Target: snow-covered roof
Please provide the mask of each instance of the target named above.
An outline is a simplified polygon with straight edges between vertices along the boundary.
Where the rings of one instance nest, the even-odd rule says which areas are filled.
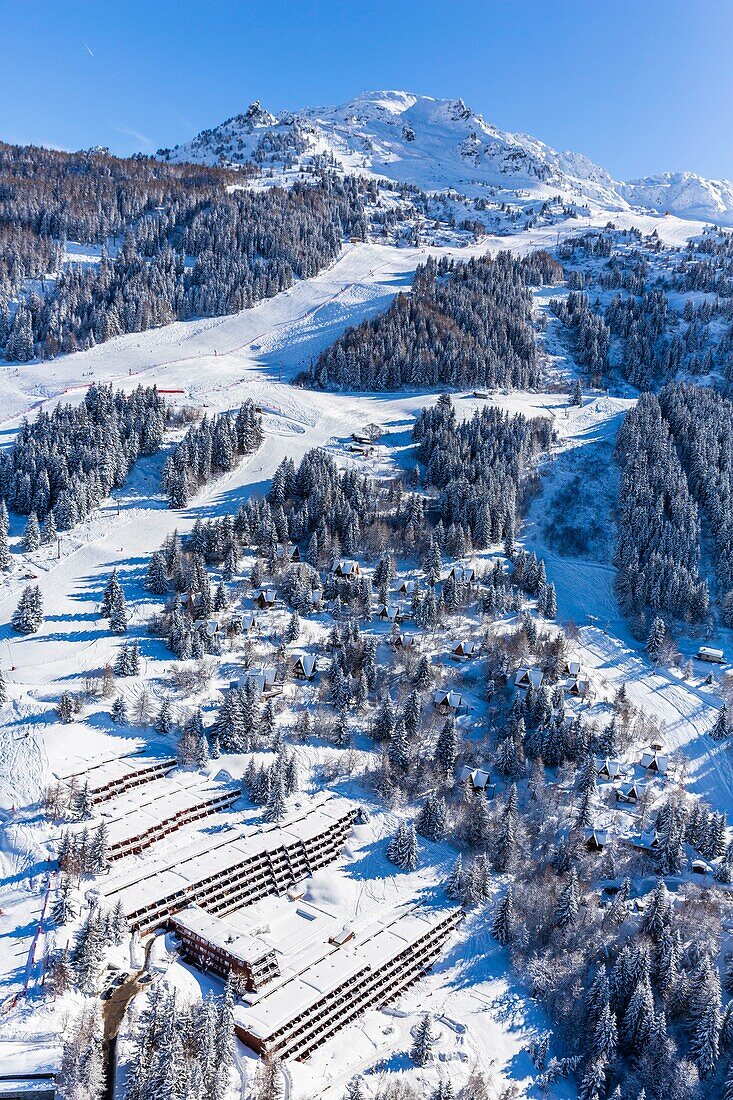
[[[515,675],[514,682],[515,686],[520,687],[527,687],[531,686],[537,688],[541,686],[544,676],[543,670],[536,667],[524,667],[519,669]]]
[[[277,671],[273,668],[263,668],[258,670],[246,672],[240,679],[240,686],[244,686],[247,684],[253,684],[257,692],[261,695],[276,685],[277,679]]]
[[[157,769],[172,769],[176,763],[175,759],[136,754],[109,759],[92,766],[80,773],[66,773],[58,777],[68,783],[74,780],[80,789],[87,782],[92,793],[103,789],[111,784],[138,777],[149,771]]]
[[[633,846],[644,850],[651,850],[658,846],[658,835],[655,829],[647,832],[642,832],[631,837],[631,842]]]
[[[394,621],[401,615],[402,610],[400,604],[380,604],[378,611],[379,618],[385,618]]]
[[[471,641],[462,640],[453,644],[451,650],[452,654],[459,656],[473,656],[479,648],[478,643]]]
[[[219,834],[199,834],[187,842],[161,846],[159,855],[148,854],[144,862],[125,860],[119,870],[115,869],[102,885],[102,892],[111,906],[121,899],[125,914],[133,913],[215,875],[222,874],[259,852],[271,851],[321,834],[351,811],[350,803],[338,796],[324,795],[308,808],[291,815],[279,824],[259,828],[241,823]]]
[[[182,770],[155,779],[134,790],[125,792],[99,805],[99,811],[92,820],[81,822],[74,827],[77,832],[85,828],[95,829],[104,820],[108,833],[108,849],[112,851],[157,830],[165,823],[177,818],[195,814],[215,804],[220,804],[223,810],[239,796],[238,788],[224,786],[199,773]]]
[[[654,751],[643,751],[641,758],[640,765],[648,770],[656,771],[662,774],[666,774],[669,768],[669,759],[667,755]]]
[[[316,657],[312,654],[305,653],[303,654],[294,655],[293,662],[293,667],[302,670],[303,674],[309,678],[314,674],[316,667]]]
[[[615,758],[607,757],[595,757],[595,765],[597,774],[602,775],[606,775],[610,778],[617,778],[623,774],[624,768],[623,762]]]
[[[270,587],[259,590],[256,598],[258,602],[263,602],[269,604],[276,603],[276,590]]]
[[[591,827],[583,831],[584,838],[587,844],[600,847],[604,847],[608,844],[609,838],[609,831],[604,828],[597,828]]]
[[[239,930],[230,922],[213,914],[208,913],[198,906],[193,905],[176,914],[172,919],[174,929],[180,928],[200,937],[208,943],[226,952],[234,959],[246,965],[252,965],[272,954],[272,947],[255,936]]]
[[[620,784],[617,789],[617,797],[624,801],[636,799],[637,800],[642,797],[645,788],[643,783],[637,780],[633,780]]]
[[[475,570],[471,567],[457,564],[452,567],[449,574],[459,583],[470,583],[475,578]]]
[[[234,1006],[235,1026],[264,1041],[315,1005],[324,997],[363,972],[381,969],[438,924],[443,922],[448,914],[445,910],[405,907],[379,917],[367,928],[361,930],[353,937],[327,943],[320,958],[277,978],[260,993],[247,995],[247,1004]]]
[[[458,709],[462,703],[462,694],[457,692],[452,691],[436,690],[433,694],[433,699],[436,706],[446,705],[453,709]]]
[[[292,558],[298,549],[296,544],[290,542],[286,543],[281,543],[277,545],[276,552],[277,559],[282,560],[286,557]]]
[[[359,565],[355,560],[349,559],[334,559],[331,568],[331,573],[336,573],[342,576],[351,576],[359,573]]]
[[[464,783],[470,780],[471,784],[478,789],[483,789],[490,785],[490,774],[488,770],[479,768],[472,769],[467,765],[462,768],[459,778],[460,782]]]
[[[403,579],[396,590],[407,595],[412,595],[418,588],[418,581],[414,579]]]

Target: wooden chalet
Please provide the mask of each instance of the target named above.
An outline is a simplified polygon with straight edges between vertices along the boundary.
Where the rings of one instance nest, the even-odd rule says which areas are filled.
[[[276,590],[272,588],[264,588],[259,591],[255,598],[255,604],[262,610],[270,609],[274,607],[277,601]]]
[[[400,604],[381,604],[378,609],[377,616],[382,621],[388,621],[394,623],[400,623],[404,617],[402,608]]]
[[[624,773],[624,764],[618,759],[606,756],[607,757],[595,757],[595,764],[596,774],[598,778],[612,780],[620,778]]]
[[[475,792],[492,793],[494,789],[490,777],[490,773],[487,769],[481,768],[472,768],[466,764],[461,770],[458,777],[460,785],[468,787]]]
[[[619,802],[635,805],[643,796],[645,789],[645,785],[638,780],[632,780],[620,784],[616,790],[616,800]]]
[[[397,592],[402,595],[412,597],[419,589],[419,582],[415,579],[403,579],[396,589]]]
[[[358,562],[352,559],[334,559],[331,566],[331,573],[339,578],[351,580],[358,578],[360,574],[360,568]]]
[[[668,774],[670,763],[667,755],[654,749],[651,749],[642,753],[640,765],[649,772],[656,773],[664,777]]]
[[[598,853],[603,851],[609,842],[609,833],[607,829],[602,829],[591,827],[583,831],[585,845],[588,851]]]
[[[476,577],[475,571],[472,567],[456,564],[450,569],[449,574],[457,584],[471,585],[475,583]]]
[[[317,661],[313,654],[306,653],[294,655],[291,667],[291,673],[295,678],[303,680],[311,681],[315,678]]]
[[[479,644],[473,641],[462,640],[453,645],[450,652],[451,656],[454,660],[459,660],[463,661],[471,659],[477,655],[480,649]]]
[[[521,667],[516,673],[514,679],[514,686],[520,689],[525,690],[531,687],[536,689],[541,686],[544,678],[544,673],[542,669],[535,667]]]
[[[433,694],[433,702],[436,709],[442,714],[458,713],[463,708],[463,697],[461,693],[453,691],[437,690]]]
[[[300,562],[300,553],[298,544],[290,543],[278,543],[276,550],[276,559],[280,562]]]
[[[261,624],[259,617],[253,612],[245,613],[241,616],[241,633],[250,634],[255,632],[260,628]]]
[[[417,635],[407,634],[401,631],[397,631],[390,639],[390,644],[396,648],[416,648],[418,641]]]
[[[630,843],[635,848],[650,853],[656,852],[659,846],[659,838],[655,829],[650,831],[635,835],[630,838]]]
[[[696,656],[698,660],[721,665],[725,663],[724,651],[720,649],[706,646],[700,646]]]
[[[566,679],[564,686],[566,693],[574,697],[581,698],[586,698],[590,696],[591,692],[591,686],[590,681],[587,677],[581,676],[571,676]]]
[[[277,674],[277,670],[271,667],[267,667],[254,671],[248,672],[245,676],[245,682],[254,686],[256,693],[261,699],[265,700],[274,696],[281,694],[283,690],[283,685],[278,681]]]

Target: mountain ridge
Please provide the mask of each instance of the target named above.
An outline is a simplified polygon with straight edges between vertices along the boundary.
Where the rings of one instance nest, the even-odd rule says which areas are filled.
[[[501,130],[470,109],[462,99],[440,99],[397,90],[364,92],[342,105],[308,107],[273,115],[256,100],[243,112],[171,149],[157,151],[166,160],[233,164],[255,163],[272,175],[322,161],[344,170],[382,177],[429,192],[452,189],[473,199],[489,193],[518,191],[543,200],[558,193],[570,202],[616,211],[636,208],[733,226],[733,181],[711,180],[693,172],[665,172],[628,181],[618,181],[583,153],[557,149],[530,135]]]

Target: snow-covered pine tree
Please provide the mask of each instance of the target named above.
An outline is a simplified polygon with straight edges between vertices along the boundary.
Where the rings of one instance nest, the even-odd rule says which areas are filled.
[[[410,1054],[411,1059],[416,1066],[423,1067],[429,1064],[433,1059],[434,1035],[430,1015],[425,1012],[416,1030]]]

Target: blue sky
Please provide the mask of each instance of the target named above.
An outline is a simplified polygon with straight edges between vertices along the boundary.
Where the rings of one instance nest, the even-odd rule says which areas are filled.
[[[499,127],[531,133],[556,147],[583,152],[623,179],[663,170],[691,169],[706,175],[733,178],[733,135],[730,124],[733,102],[733,0],[577,0],[420,0],[258,0],[0,0],[0,25],[5,45],[0,73],[0,138],[14,142],[35,142],[73,149],[101,143],[121,154],[175,144],[243,109],[256,97],[271,110],[343,102],[364,89],[399,88],[439,97],[460,97]]]

